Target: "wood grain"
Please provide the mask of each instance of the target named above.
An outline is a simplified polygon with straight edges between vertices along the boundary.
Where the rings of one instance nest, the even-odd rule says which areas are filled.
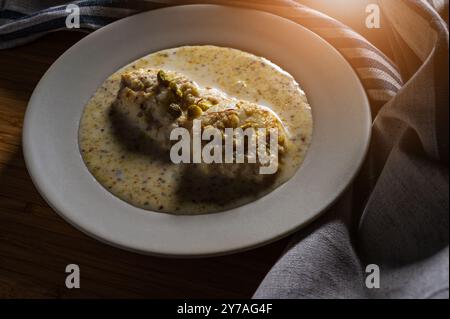
[[[251,296],[264,276],[285,248],[288,238],[255,250],[228,256],[199,259],[165,259],[134,254],[105,245],[81,233],[61,219],[45,202],[37,192],[29,177],[24,164],[21,147],[21,136],[24,113],[31,94],[38,81],[54,60],[85,35],[69,32],[59,32],[42,38],[31,44],[10,50],[0,51],[0,298],[209,298],[247,298]],[[81,271],[81,288],[68,290],[65,286],[65,266],[71,263],[79,264]]]

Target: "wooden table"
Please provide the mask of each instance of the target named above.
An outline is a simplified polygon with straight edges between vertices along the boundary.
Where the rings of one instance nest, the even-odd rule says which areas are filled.
[[[286,246],[288,238],[258,249],[228,256],[198,259],[167,259],[140,255],[117,249],[101,243],[81,233],[58,216],[45,202],[35,189],[26,170],[22,154],[21,139],[23,119],[30,95],[41,77],[58,56],[85,35],[73,32],[59,32],[44,37],[31,44],[9,50],[0,51],[0,298],[71,298],[75,297],[151,298],[250,298],[260,282]],[[67,289],[65,285],[65,266],[72,263],[79,264],[81,272],[81,289]]]

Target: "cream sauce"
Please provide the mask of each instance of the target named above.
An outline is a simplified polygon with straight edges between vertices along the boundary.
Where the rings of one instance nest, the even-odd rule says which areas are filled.
[[[80,122],[79,135],[79,146],[83,159],[92,175],[107,189],[116,196],[133,205],[149,210],[177,214],[200,214],[221,211],[248,203],[275,189],[294,175],[303,161],[311,140],[313,125],[311,111],[304,93],[292,76],[266,59],[235,49],[212,46],[185,46],[156,52],[135,61],[114,73],[100,86],[86,106]],[[118,135],[111,117],[111,107],[119,89],[121,73],[140,68],[157,68],[182,73],[202,87],[210,87],[218,89],[231,97],[257,103],[273,110],[278,116],[289,134],[290,146],[279,167],[279,171],[271,184],[258,189],[246,187],[245,181],[231,181],[229,186],[222,182],[216,183],[210,180],[197,181],[194,176],[186,177],[184,164],[174,164],[160,155],[131,146],[130,141]],[[210,197],[200,196],[206,192],[221,195]]]

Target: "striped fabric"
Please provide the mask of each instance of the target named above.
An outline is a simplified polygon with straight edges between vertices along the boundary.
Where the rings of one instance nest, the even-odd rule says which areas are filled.
[[[107,0],[86,0],[82,1],[74,1],[80,8],[80,30],[89,31],[99,28],[118,19],[147,10],[150,10],[170,5],[193,3],[207,3],[224,4],[241,7],[252,8],[270,12],[290,19],[308,28],[319,35],[335,47],[347,60],[353,67],[363,83],[371,103],[374,114],[388,101],[396,94],[403,84],[402,78],[396,65],[384,54],[359,34],[338,21],[317,11],[304,6],[293,0],[261,1],[238,1],[234,0],[198,1],[129,1]],[[0,13],[0,49],[10,48],[33,40],[48,32],[66,29],[65,23],[68,12],[66,12],[68,1],[49,0],[43,1],[1,0]]]

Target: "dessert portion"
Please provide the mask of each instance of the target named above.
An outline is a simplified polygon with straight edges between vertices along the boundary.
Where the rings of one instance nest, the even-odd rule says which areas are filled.
[[[124,111],[137,116],[134,118],[150,136],[160,143],[166,149],[171,148],[170,137],[170,132],[177,127],[191,128],[194,119],[201,120],[203,130],[212,127],[222,131],[226,128],[256,129],[261,128],[268,129],[273,128],[280,131],[280,146],[283,153],[285,132],[282,124],[274,112],[255,103],[228,97],[217,89],[209,88],[203,89],[180,73],[153,69],[141,69],[121,75],[121,87],[114,105]]]
[[[274,112],[255,103],[228,97],[224,93],[212,88],[202,88],[181,73],[159,69],[140,69],[124,73],[121,77],[121,83],[117,98],[114,102],[113,107],[130,121],[135,123],[147,136],[153,140],[164,150],[169,150],[175,142],[169,138],[175,128],[186,128],[192,136],[193,132],[194,120],[198,121],[199,133],[208,132],[209,137],[220,133],[221,144],[220,157],[216,163],[197,163],[196,168],[207,174],[215,174],[219,173],[227,176],[252,180],[262,180],[264,176],[259,172],[258,151],[257,144],[260,134],[264,134],[265,142],[263,155],[267,157],[265,165],[269,164],[270,160],[279,160],[286,151],[287,145],[286,133],[282,124]],[[270,132],[275,132],[277,140],[277,151],[270,153]],[[225,139],[230,135],[230,143],[233,147],[233,153],[226,159],[225,154]],[[227,129],[242,129],[241,135]],[[250,150],[249,143],[253,141],[255,148]],[[208,143],[202,139],[202,146]],[[237,159],[240,151],[243,155]],[[246,137],[242,134],[247,132]]]

